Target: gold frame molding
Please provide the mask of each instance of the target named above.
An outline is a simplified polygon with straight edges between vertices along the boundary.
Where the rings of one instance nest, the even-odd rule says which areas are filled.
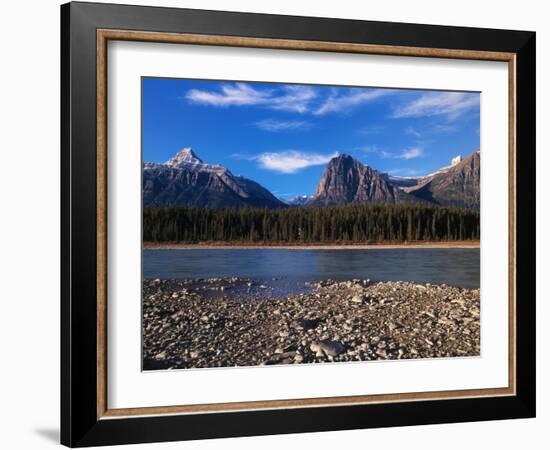
[[[516,394],[516,242],[515,228],[516,220],[516,153],[515,140],[516,118],[516,53],[379,45],[239,37],[231,36],[165,33],[107,29],[97,29],[97,349],[98,353],[97,370],[97,420],[112,419],[125,417],[207,413],[354,405],[365,404],[505,396],[512,396]],[[131,408],[109,409],[107,401],[107,184],[107,45],[109,40],[240,47],[386,55],[399,56],[483,60],[507,62],[509,75],[509,226],[508,240],[509,252],[509,296],[508,387],[500,388],[424,392],[410,393],[255,401],[190,405],[158,406]]]

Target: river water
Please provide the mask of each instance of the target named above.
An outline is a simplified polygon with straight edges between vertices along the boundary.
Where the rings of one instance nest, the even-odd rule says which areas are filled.
[[[143,279],[186,279],[224,277],[238,277],[249,278],[270,284],[301,285],[308,282],[330,279],[334,280],[367,279],[374,281],[411,281],[421,283],[435,283],[470,288],[480,288],[480,249],[298,249],[265,248],[242,249],[145,249],[143,253]]]

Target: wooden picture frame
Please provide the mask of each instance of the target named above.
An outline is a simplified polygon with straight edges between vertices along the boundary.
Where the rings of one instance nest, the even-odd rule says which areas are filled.
[[[535,33],[529,32],[222,12],[85,3],[76,2],[61,6],[61,116],[62,257],[61,368],[61,442],[69,446],[85,446],[365,428],[421,424],[535,417]],[[272,400],[257,402],[218,403],[197,406],[183,405],[127,409],[109,409],[107,402],[107,309],[106,305],[107,243],[106,207],[107,203],[107,122],[106,109],[107,87],[107,43],[115,40],[351,53],[506,61],[509,68],[509,276],[509,385],[505,388],[305,399]]]

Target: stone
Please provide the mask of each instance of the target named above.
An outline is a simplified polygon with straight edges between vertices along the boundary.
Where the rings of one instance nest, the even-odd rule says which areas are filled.
[[[399,327],[396,323],[392,322],[388,322],[387,325],[388,329],[391,331],[393,331]]]
[[[320,324],[321,320],[319,319],[300,319],[297,321],[297,325],[304,330],[309,330],[314,329]]]
[[[147,370],[159,370],[210,367],[250,366],[266,364],[296,364],[419,358],[478,356],[480,351],[480,289],[467,289],[438,285],[425,286],[423,290],[410,282],[378,282],[365,285],[364,280],[352,280],[349,289],[347,281],[324,281],[311,283],[303,293],[279,295],[275,289],[267,294],[259,289],[246,289],[246,283],[259,287],[260,281],[238,278],[209,278],[181,280],[145,280],[143,286],[143,361]],[[351,300],[360,296],[362,305]],[[232,290],[228,291],[228,283],[234,283]]]
[[[331,356],[334,357],[339,355],[345,351],[345,347],[341,342],[337,341],[325,341],[320,343],[320,348],[327,356]]]
[[[317,342],[315,342],[310,345],[310,350],[313,352],[319,352],[321,349],[321,347],[319,343]]]

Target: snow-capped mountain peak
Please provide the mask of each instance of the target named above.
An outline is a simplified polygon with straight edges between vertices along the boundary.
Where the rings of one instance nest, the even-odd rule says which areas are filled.
[[[185,147],[172,157],[166,161],[163,165],[174,169],[185,169],[195,171],[203,171],[219,173],[230,172],[224,166],[204,163],[193,151],[191,147]]]
[[[163,164],[143,162],[143,197],[144,205],[157,207],[169,205],[173,206],[222,207],[285,207],[284,203],[277,199],[266,189],[257,183],[244,177],[236,177],[224,166],[205,163],[187,146]]]
[[[191,147],[186,147],[181,149],[178,153],[164,163],[164,165],[171,167],[179,167],[193,165],[204,164],[202,160],[196,156]]]
[[[302,206],[308,203],[313,197],[314,196],[308,195],[297,195],[297,196],[285,201],[285,203],[291,206]]]

